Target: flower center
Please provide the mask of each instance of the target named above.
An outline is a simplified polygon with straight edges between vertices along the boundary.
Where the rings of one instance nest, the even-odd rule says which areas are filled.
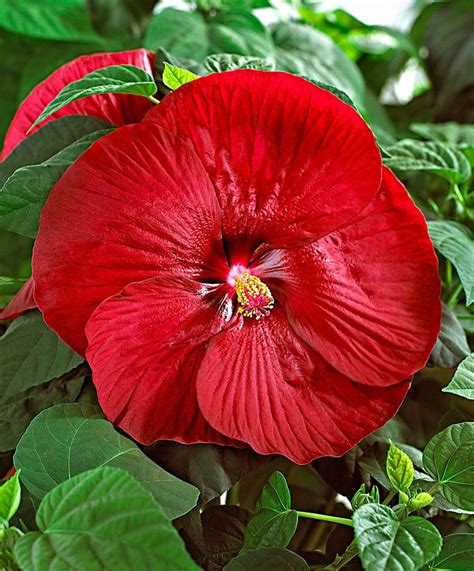
[[[237,311],[245,317],[255,317],[257,320],[263,317],[267,317],[274,305],[274,299],[269,288],[257,277],[247,272],[235,277],[235,289],[237,297],[238,307]]]

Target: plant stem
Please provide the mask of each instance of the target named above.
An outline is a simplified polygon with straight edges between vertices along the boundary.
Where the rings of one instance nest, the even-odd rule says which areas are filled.
[[[147,96],[148,99],[155,104],[159,104],[160,102],[160,101],[151,95]]]
[[[358,555],[358,548],[355,539],[348,545],[345,551],[342,555],[335,558],[334,562],[327,566],[325,569],[333,571],[337,571],[343,567],[348,563],[355,557]]]
[[[392,500],[395,497],[396,493],[395,491],[390,491],[386,498],[385,499],[382,503],[387,506]]]
[[[297,511],[298,516],[316,520],[329,522],[331,523],[335,523],[348,526],[353,527],[352,519],[333,516],[329,516],[331,515],[313,513],[311,512]]]

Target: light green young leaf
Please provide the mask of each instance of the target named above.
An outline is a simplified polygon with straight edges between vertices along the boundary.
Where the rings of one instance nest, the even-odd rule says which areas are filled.
[[[353,518],[355,535],[361,560],[365,571],[394,571],[399,569],[405,571],[417,571],[435,557],[440,551],[442,544],[442,538],[439,532],[433,524],[421,517],[411,516],[400,521],[394,511],[387,506],[375,504],[366,504],[355,512]]]
[[[425,142],[409,139],[399,141],[399,142],[387,149],[390,156],[384,160],[385,165],[396,170],[403,171],[421,171],[430,172],[444,178],[455,185],[464,182],[470,178],[471,174],[471,168],[469,162],[462,152],[456,149],[454,146],[436,141]]]
[[[182,540],[151,494],[140,485],[132,476],[117,468],[102,467],[82,473],[58,485],[42,500],[36,516],[39,532],[27,532],[15,545],[15,554],[22,571],[49,571],[53,568],[62,571],[73,569],[115,571],[128,571],[133,568],[142,571],[155,571],[159,569],[169,569],[175,571],[198,571],[198,567],[187,553]]]
[[[284,475],[279,472],[274,472],[269,479],[263,490],[257,505],[257,511],[252,517],[245,530],[244,543],[240,554],[244,554],[252,550],[267,547],[284,548],[288,545],[296,530],[298,519],[297,511],[291,509],[291,498],[289,489]]]
[[[444,392],[455,394],[474,401],[474,353],[471,353],[459,366],[449,384],[441,390]]]
[[[428,222],[428,226],[430,237],[437,251],[438,251],[453,264],[457,271],[466,296],[466,304],[469,306],[474,300],[474,239],[470,230],[461,224],[453,221],[436,220]]]
[[[163,82],[169,89],[174,90],[178,88],[182,85],[192,81],[198,78],[199,76],[191,72],[172,65],[165,61],[165,68],[163,74]]]
[[[30,388],[49,381],[73,369],[83,362],[83,358],[75,352],[68,346],[45,324],[39,311],[31,311],[16,319],[0,339],[0,404]]]
[[[0,486],[0,523],[3,518],[8,521],[12,518],[18,509],[21,499],[21,488],[19,478],[19,472],[16,472],[13,476]]]
[[[58,94],[46,107],[30,128],[31,129],[48,117],[66,105],[76,100],[92,95],[108,93],[115,93],[130,94],[150,98],[157,91],[157,87],[152,76],[146,71],[139,67],[131,65],[115,65],[96,70],[76,81],[69,84],[61,90]]]
[[[438,485],[436,490],[450,503],[461,510],[474,511],[474,422],[465,422],[452,425],[435,435],[428,443],[423,454],[423,464],[426,471]]]
[[[110,466],[120,468],[128,472],[147,489],[151,492],[168,517],[174,519],[183,515],[195,507],[200,493],[197,488],[177,478],[152,461],[130,440],[116,431],[111,423],[105,420],[98,406],[82,404],[65,404],[52,407],[44,411],[34,418],[18,444],[14,458],[15,466],[22,470],[22,481],[29,491],[38,498],[44,497],[56,484],[84,471],[102,466]]]
[[[387,457],[386,466],[386,471],[393,488],[399,492],[406,492],[410,487],[414,478],[414,468],[413,463],[406,453],[396,446],[391,442]]]

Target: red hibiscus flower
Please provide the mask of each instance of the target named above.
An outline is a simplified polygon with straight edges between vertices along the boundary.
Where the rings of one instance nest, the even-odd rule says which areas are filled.
[[[152,74],[154,55],[143,49],[132,51],[86,55],[73,60],[61,67],[33,89],[29,96],[22,102],[5,137],[1,158],[5,159],[20,142],[27,137],[27,132],[43,110],[66,85],[81,78],[95,70],[108,66],[126,64],[138,66]],[[145,114],[153,105],[150,101],[142,97],[120,94],[106,94],[77,100],[63,107],[30,132],[35,131],[51,120],[68,115],[87,115],[99,118],[118,126],[141,121]],[[4,310],[0,312],[0,319],[14,319],[27,310],[36,307],[33,297],[33,283],[31,279]]]
[[[33,262],[36,299],[48,324],[90,361],[101,406],[108,418],[144,444],[165,438],[186,443],[209,442],[251,446],[261,454],[280,453],[300,464],[321,456],[342,454],[394,415],[409,388],[409,377],[424,366],[439,331],[440,311],[437,263],[423,217],[393,174],[383,166],[373,135],[357,113],[333,95],[300,78],[283,73],[245,70],[210,75],[182,86],[153,109],[140,124],[123,127],[95,143],[66,173],[54,188],[42,216]]]

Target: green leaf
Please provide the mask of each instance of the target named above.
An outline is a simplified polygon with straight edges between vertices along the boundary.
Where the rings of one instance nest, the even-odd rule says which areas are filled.
[[[471,232],[461,224],[453,221],[436,220],[427,222],[431,240],[438,251],[453,264],[456,269],[466,295],[466,304],[469,306],[474,300],[474,240]]]
[[[87,372],[80,366],[78,369],[51,381],[31,388],[8,399],[4,404],[0,404],[0,451],[13,450],[33,418],[44,409],[59,403],[74,402],[79,395]]]
[[[86,0],[14,0],[0,0],[0,26],[9,31],[28,36],[53,40],[84,41],[96,41],[100,39],[91,25]]]
[[[70,165],[92,145],[98,139],[112,131],[108,129],[94,132],[83,137],[68,146],[42,163],[19,168],[9,177],[0,191],[0,227],[35,239],[39,228],[39,222],[41,211],[49,195],[52,188],[58,181]]]
[[[2,519],[9,521],[17,511],[21,500],[21,488],[19,480],[19,472],[17,472],[0,487],[0,523]]]
[[[296,530],[298,519],[297,511],[291,509],[291,498],[289,489],[284,475],[279,472],[274,472],[264,487],[259,501],[257,505],[257,511],[252,517],[245,530],[244,543],[241,554],[253,549],[264,547],[276,547],[283,548],[288,545]]]
[[[441,329],[436,343],[430,356],[429,365],[444,368],[455,368],[470,352],[469,345],[465,334],[463,328],[455,314],[443,302],[442,307],[442,314]]]
[[[412,516],[399,521],[395,512],[390,507],[374,504],[366,504],[355,512],[353,518],[356,541],[359,547],[359,554],[365,571],[394,571],[398,570],[409,571],[415,571],[419,569],[439,553],[442,543],[442,537],[434,525],[420,517]]]
[[[428,442],[423,454],[423,464],[425,469],[438,485],[437,490],[448,502],[461,509],[470,511],[474,510],[474,422],[462,422],[464,423],[453,424],[437,434]]]
[[[194,80],[198,78],[199,76],[191,72],[172,65],[166,62],[165,63],[165,68],[163,74],[163,82],[168,89],[174,90],[178,88],[182,85]]]
[[[464,533],[456,533],[443,537],[443,546],[441,551],[437,557],[428,565],[429,569],[448,571],[472,571],[474,556],[474,532],[468,532]]]
[[[360,70],[328,36],[308,26],[290,22],[276,24],[271,28],[275,49],[276,69],[290,72],[328,85],[332,85],[348,95],[360,111],[364,111],[365,93],[365,84]]]
[[[153,78],[148,72],[136,66],[130,65],[118,65],[107,67],[93,71],[80,79],[69,84],[61,90],[55,98],[48,104],[40,115],[32,125],[31,129],[38,124],[66,105],[76,100],[92,95],[108,93],[113,93],[130,94],[149,98],[156,92],[157,88]]]
[[[386,466],[387,474],[394,489],[400,492],[406,492],[410,487],[413,481],[414,475],[414,468],[413,463],[406,453],[391,442],[387,457]]]
[[[0,165],[0,189],[7,179],[19,168],[43,163],[59,153],[65,148],[86,136],[99,131],[110,129],[112,126],[106,122],[96,118],[85,115],[73,115],[60,118],[49,122],[39,130],[33,133],[19,144],[13,150]]]
[[[33,311],[25,314],[14,321],[7,331],[0,339],[0,404],[4,404],[10,398],[30,388],[53,379],[73,369],[83,362],[83,358],[75,352],[68,346],[45,324],[39,311]]]
[[[147,489],[152,493],[168,517],[172,519],[183,515],[188,512],[196,505],[200,492],[192,485],[182,481],[164,470],[147,457],[132,441],[118,433],[111,424],[106,420],[98,407],[87,404],[63,404],[45,410],[33,420],[18,444],[14,459],[15,466],[22,471],[22,481],[31,493],[41,499],[59,483],[84,471],[106,465],[121,468],[129,473]]]
[[[7,276],[0,276],[0,296],[12,296],[26,283],[27,279],[6,277]]]
[[[112,36],[123,41],[124,37],[126,41],[125,46],[131,48],[138,47],[135,42],[140,42],[147,23],[151,16],[157,0],[88,0],[93,25],[95,29],[103,35]]]
[[[342,101],[357,110],[356,106],[350,97],[344,92],[339,89],[333,85],[328,84],[318,81],[303,76],[302,77],[308,81],[321,88],[333,94],[337,97]]]
[[[273,548],[263,548],[252,550],[233,559],[224,567],[224,571],[250,571],[254,570],[265,571],[309,571],[309,567],[305,560],[294,552],[285,549]]]
[[[385,165],[391,168],[401,171],[421,171],[433,173],[445,179],[449,182],[455,184],[461,183],[467,180],[471,177],[471,168],[469,162],[461,151],[450,145],[436,141],[424,142],[410,139],[406,139],[399,142],[387,149],[390,156],[384,160]]]
[[[115,571],[127,571],[133,568],[142,571],[155,571],[159,569],[169,569],[175,571],[199,570],[185,550],[182,540],[150,493],[126,472],[116,468],[102,467],[78,475],[57,486],[41,502],[36,518],[39,531],[27,533],[15,544],[15,555],[23,571],[68,571],[72,569]]]
[[[252,56],[246,56],[231,54],[216,54],[205,57],[204,65],[207,70],[211,72],[220,72],[241,69],[252,69],[266,71],[270,71],[274,69],[275,65],[273,61],[269,58],[264,58]]]
[[[448,385],[441,390],[444,392],[455,394],[474,401],[474,353],[471,353],[465,360],[461,362],[452,379]]]
[[[474,147],[474,125],[464,125],[454,122],[448,122],[439,124],[427,123],[411,123],[410,130],[425,139],[447,143],[463,148]]]

